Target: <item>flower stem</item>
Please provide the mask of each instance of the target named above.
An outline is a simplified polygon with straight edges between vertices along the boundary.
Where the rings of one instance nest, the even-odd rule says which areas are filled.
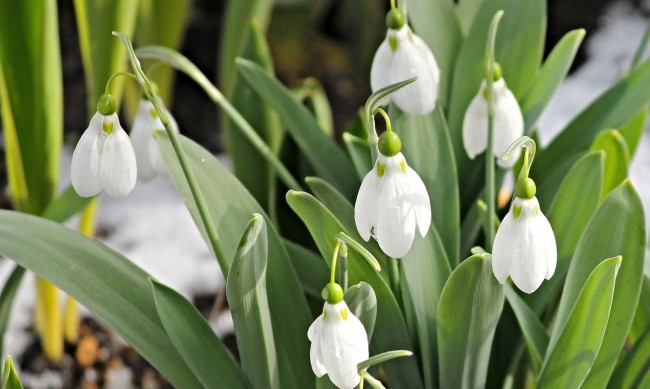
[[[391,9],[395,9],[397,8],[396,5],[396,1],[394,0],[390,0]]]
[[[119,37],[126,47],[130,62],[138,82],[149,100],[151,101],[158,113],[159,118],[165,129],[178,160],[197,208],[199,215],[208,237],[211,248],[224,274],[228,274],[229,268],[229,263],[219,237],[215,226],[211,218],[206,202],[200,189],[196,178],[182,147],[178,136],[173,129],[170,123],[169,117],[162,101],[155,91],[151,83],[146,76],[140,65],[130,41],[125,35],[114,31],[113,34]]]
[[[348,289],[348,282],[349,278],[348,273],[348,250],[347,245],[343,242],[339,241],[341,244],[339,251],[339,259],[340,257],[339,266],[339,284],[341,285],[344,292]]]
[[[377,114],[378,113],[382,115],[384,119],[386,127],[386,131],[388,132],[392,132],[392,129],[390,119],[387,113],[380,107],[373,111],[373,116]]]
[[[337,261],[341,244],[342,244],[341,240],[337,240],[334,250],[331,265],[331,270],[330,283],[335,283],[336,279],[336,277],[335,279],[336,273]]]
[[[488,135],[487,149],[485,153],[485,186],[486,202],[488,209],[487,215],[488,221],[485,225],[485,245],[488,252],[492,252],[492,247],[495,235],[495,228],[494,217],[496,204],[495,181],[495,163],[493,154],[494,144],[494,105],[493,88],[495,60],[494,56],[496,35],[499,22],[504,12],[499,10],[494,16],[489,31],[486,48],[485,69],[485,74],[487,85],[488,119]]]
[[[108,80],[105,87],[105,94],[110,94],[110,87],[113,80],[119,76],[125,76],[133,79],[137,81],[137,80],[136,76],[130,73],[126,72],[118,72],[114,74],[108,79]]]

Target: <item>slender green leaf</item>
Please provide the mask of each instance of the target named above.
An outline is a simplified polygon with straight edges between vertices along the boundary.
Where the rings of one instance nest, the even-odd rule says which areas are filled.
[[[554,276],[549,280],[544,282],[535,293],[524,297],[534,311],[540,314],[545,307],[548,301],[560,291],[572,257],[584,230],[593,214],[596,210],[600,201],[600,194],[602,190],[604,155],[602,151],[586,153],[572,166],[554,197],[553,201],[546,214],[554,232],[557,246],[557,266]],[[545,190],[543,186],[539,186],[539,191]]]
[[[63,121],[63,103],[61,61],[58,35],[57,2],[53,0],[16,1],[0,1],[0,98],[2,105],[2,117],[9,184],[16,209],[34,214],[41,214],[54,196],[58,180]]]
[[[619,132],[624,138],[629,150],[630,157],[633,157],[645,128],[645,124],[649,109],[647,105],[642,110],[630,120],[619,128]]]
[[[309,343],[307,338],[295,334],[305,334],[310,324],[309,311],[297,275],[278,235],[267,219],[269,252],[274,260],[268,262],[266,281],[280,375],[283,388],[307,388],[315,386],[315,380],[308,359]],[[226,261],[230,264],[235,256],[237,244],[254,212],[264,215],[263,210],[241,184],[210,152],[181,135],[180,140],[200,188],[205,197],[211,200],[207,203],[209,214],[215,225],[226,255]],[[205,240],[207,240],[198,212],[175,154],[165,133],[157,133],[157,138],[171,177],[184,200]],[[224,275],[228,273],[226,268]]]
[[[649,375],[650,371],[650,328],[645,333],[624,356],[614,371],[606,387],[613,389],[622,388],[642,388],[639,384],[645,376]]]
[[[400,286],[410,289],[408,295],[412,301],[417,325],[417,333],[419,341],[422,367],[426,388],[432,388],[436,386],[438,374],[438,356],[436,332],[438,305],[443,288],[451,272],[449,261],[441,238],[437,231],[435,225],[431,225],[430,229],[424,239],[417,234],[410,250],[400,263],[403,270],[405,282]]]
[[[447,106],[447,101],[452,78],[451,78],[456,57],[463,41],[461,26],[455,12],[452,1],[446,0],[408,0],[408,15],[415,31],[427,44],[431,48],[440,69],[440,80],[438,100],[443,106]]]
[[[521,100],[521,107],[524,118],[526,133],[530,133],[533,129],[539,117],[550,100],[557,88],[568,73],[572,63],[586,33],[584,29],[577,29],[566,34],[555,46],[544,63],[540,72],[522,97]]]
[[[368,143],[364,140],[353,135],[347,132],[343,133],[343,141],[349,156],[353,164],[359,178],[362,179],[373,167],[371,159],[370,149]]]
[[[275,108],[287,126],[287,130],[303,152],[306,157],[319,175],[334,185],[349,199],[355,196],[359,185],[359,181],[351,164],[345,155],[332,139],[322,132],[318,124],[307,108],[298,102],[285,87],[280,84],[276,79],[269,76],[261,67],[245,59],[238,59],[238,67],[252,88],[269,104]]]
[[[432,222],[436,227],[445,248],[447,259],[453,264],[458,264],[459,258],[460,234],[459,236],[460,210],[456,167],[447,125],[441,107],[437,106],[431,114],[423,116],[417,116],[405,114],[396,108],[391,110],[393,126],[399,133],[402,143],[402,151],[408,163],[421,177],[427,189],[431,203]]]
[[[650,88],[645,87],[650,83],[650,60],[634,69],[631,73],[605,92],[577,116],[551,143],[544,151],[538,151],[531,173],[534,176],[547,174],[559,167],[561,163],[577,152],[586,150],[598,133],[607,128],[618,128],[645,107],[650,99]]]
[[[334,133],[334,127],[332,110],[325,91],[321,83],[316,78],[310,77],[306,79],[299,85],[293,88],[293,92],[297,99],[307,106],[313,114],[322,131],[326,134],[330,136]]]
[[[537,388],[577,388],[581,386],[592,367],[601,347],[608,323],[618,271],[622,260],[620,256],[601,261],[596,267],[588,278],[566,320],[561,326],[557,326],[553,333],[555,337],[551,342],[539,378]]]
[[[643,303],[637,305],[636,311],[629,337],[632,344],[636,343],[639,338],[647,331],[650,330],[650,304],[644,303],[650,301],[650,279],[647,275],[643,278],[641,294],[639,301]]]
[[[590,151],[601,150],[605,151],[605,158],[603,174],[603,186],[601,194],[601,199],[605,198],[607,194],[627,178],[630,160],[630,155],[625,140],[619,132],[615,130],[603,130],[596,138],[590,147]]]
[[[508,284],[505,289],[505,296],[516,317],[523,335],[536,372],[540,370],[545,355],[549,340],[549,337],[543,325],[540,321],[537,316],[519,295],[514,291],[512,287]]]
[[[463,35],[467,35],[473,23],[475,16],[484,0],[458,0],[456,10],[463,34]]]
[[[158,317],[148,281],[149,275],[122,256],[96,241],[75,232],[57,223],[15,212],[0,211],[0,253],[54,284],[76,299],[106,323],[129,343],[176,387],[198,388],[200,385],[169,339]]]
[[[139,7],[139,0],[131,0],[95,1],[89,0],[75,0],[74,3],[87,89],[87,107],[89,115],[96,111],[95,107],[99,98],[104,92],[106,83],[113,73],[124,70],[127,62],[124,48],[121,42],[112,35],[112,31],[118,31],[132,38]],[[122,91],[123,79],[117,79],[112,84],[111,94],[119,101]]]
[[[18,264],[7,279],[0,294],[0,355],[4,355],[4,337],[10,317],[12,307],[23,277],[25,273],[25,269]]]
[[[370,344],[372,354],[376,354],[386,351],[398,349],[412,349],[411,344],[404,320],[396,299],[386,282],[363,258],[353,250],[348,250],[348,258],[350,283],[354,284],[363,281],[371,285],[377,296],[377,319],[375,327],[375,333]],[[340,231],[352,236],[357,232],[348,230],[317,200],[309,194],[302,192],[288,191],[287,200],[290,206],[303,221],[309,230],[323,258],[330,265],[336,240],[336,236]],[[422,382],[419,375],[416,360],[411,358],[392,361],[384,365],[389,383],[396,388],[422,388]]]
[[[22,383],[21,383],[17,373],[11,356],[7,356],[5,359],[3,372],[2,377],[2,389],[23,389]]]
[[[227,280],[227,298],[233,317],[236,336],[242,367],[254,388],[280,388],[280,379],[276,359],[272,325],[269,308],[266,286],[266,273],[268,257],[268,242],[266,225],[261,215],[255,215],[245,230]]]
[[[369,339],[372,339],[372,335],[375,327],[377,312],[377,298],[375,293],[371,286],[367,283],[362,281],[357,284],[350,286],[345,292],[344,298],[351,311],[363,324]]]
[[[646,235],[643,209],[640,199],[629,181],[625,181],[607,196],[590,220],[580,239],[569,268],[555,322],[555,329],[551,335],[551,344],[556,343],[560,330],[564,327],[577,300],[582,287],[593,270],[600,262],[599,258],[607,258],[620,255],[624,258],[615,288],[614,298],[604,339],[596,360],[584,384],[588,388],[601,388],[605,386],[617,360],[631,325],[640,294],[643,268]]]
[[[209,388],[231,387],[236,388],[247,388],[248,385],[241,370],[222,342],[216,335],[199,311],[188,301],[176,291],[150,278],[152,293],[160,320],[167,334],[179,353],[204,387]]]
[[[232,160],[235,175],[244,184],[259,203],[269,210],[273,208],[271,192],[274,188],[272,184],[273,178],[271,167],[255,149],[253,145],[244,134],[236,130],[236,124],[226,116],[222,121],[229,154]],[[251,88],[240,73],[235,73],[232,78],[229,99],[233,105],[274,152],[278,152],[283,130],[277,114]],[[247,59],[257,64],[265,70],[270,77],[273,73],[273,65],[268,46],[258,22],[255,20],[250,23],[243,37],[239,56]]]
[[[62,223],[66,221],[74,215],[82,211],[93,199],[93,197],[82,197],[78,195],[75,189],[70,185],[66,190],[49,204],[43,212],[42,217],[54,221]]]
[[[329,269],[320,256],[312,251],[294,242],[284,239],[283,242],[286,250],[298,275],[300,282],[305,293],[316,299],[321,299],[321,293],[322,289],[329,281]]]
[[[496,327],[503,308],[504,300],[504,290],[493,275],[490,254],[474,255],[462,262],[451,274],[442,292],[437,312],[437,328],[440,371],[440,388],[472,388],[485,386],[491,347]]]

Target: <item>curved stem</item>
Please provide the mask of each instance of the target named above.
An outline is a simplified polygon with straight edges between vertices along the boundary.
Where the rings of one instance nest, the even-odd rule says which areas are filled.
[[[110,86],[113,80],[119,76],[125,76],[134,79],[137,83],[137,79],[138,80],[136,76],[130,73],[126,72],[118,72],[114,74],[108,79],[108,80],[105,87],[105,94],[110,94]]]
[[[341,241],[337,239],[337,242],[334,249],[331,265],[331,270],[330,283],[335,283],[335,277],[336,273],[337,261],[338,256],[340,247],[342,242]]]
[[[380,107],[373,111],[373,118],[377,113],[381,114],[384,119],[386,127],[386,131],[388,132],[392,132],[392,129],[390,119],[387,113]]]
[[[390,0],[391,10],[394,9],[398,8],[396,6],[396,0]]]
[[[113,34],[119,37],[123,42],[126,47],[130,62],[138,81],[146,96],[152,103],[158,112],[159,118],[165,129],[175,152],[184,175],[203,224],[212,250],[217,259],[224,274],[228,275],[229,267],[229,263],[219,237],[215,226],[209,214],[208,208],[195,176],[191,168],[188,160],[180,143],[178,136],[171,126],[167,112],[162,101],[155,91],[150,82],[144,73],[136,56],[130,41],[125,35],[114,31]]]
[[[526,178],[529,176],[530,168],[534,159],[536,151],[536,145],[535,141],[531,138],[527,136],[522,136],[513,142],[508,148],[504,154],[503,159],[507,160],[512,154],[516,150],[523,147],[525,149],[524,156],[524,163],[521,171],[519,177],[522,178]]]

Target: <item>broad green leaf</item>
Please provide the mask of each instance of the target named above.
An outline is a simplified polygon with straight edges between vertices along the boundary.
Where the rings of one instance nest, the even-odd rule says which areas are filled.
[[[53,0],[16,1],[0,1],[0,98],[2,106],[2,118],[6,155],[7,173],[15,209],[34,214],[41,214],[54,196],[58,180],[63,121],[63,104],[62,81],[57,14],[57,2]]]
[[[460,216],[460,211],[457,174],[454,156],[447,126],[442,110],[439,105],[430,115],[417,116],[405,114],[396,108],[391,110],[393,126],[400,136],[402,143],[402,151],[408,163],[421,177],[427,189],[431,203],[432,221],[438,232],[445,248],[447,259],[453,264],[457,264],[459,260],[459,250],[460,238],[459,234]]]
[[[372,339],[372,335],[375,327],[377,312],[377,298],[375,293],[371,286],[367,283],[362,281],[357,284],[350,286],[345,292],[344,298],[351,311],[363,324],[369,339]]]
[[[471,163],[463,146],[462,137],[462,125],[465,112],[471,101],[478,92],[481,83],[485,76],[485,54],[487,31],[496,11],[503,10],[504,14],[500,22],[496,38],[495,59],[502,67],[504,79],[510,89],[519,100],[538,72],[542,58],[545,32],[545,17],[546,11],[545,0],[494,0],[483,2],[474,20],[473,25],[456,59],[447,116],[451,139],[459,176],[459,187],[461,195],[461,210],[467,209],[474,203],[476,195],[483,186],[483,160]]]
[[[456,7],[456,12],[458,16],[458,20],[461,26],[462,31],[463,35],[467,35],[471,27],[477,12],[482,4],[483,0],[458,0]]]
[[[505,296],[516,317],[523,335],[536,372],[541,368],[549,341],[549,337],[543,325],[540,321],[537,316],[525,302],[513,289],[508,283],[505,288]]]
[[[645,333],[631,349],[625,353],[622,359],[614,371],[607,385],[607,388],[615,389],[620,388],[643,388],[639,385],[645,376],[648,376],[650,372],[650,365],[648,362],[648,356],[650,356],[650,328]]]
[[[560,329],[564,327],[577,300],[582,287],[593,270],[600,262],[599,258],[608,258],[619,255],[624,258],[615,288],[614,298],[604,339],[596,360],[584,384],[587,388],[601,388],[605,386],[617,360],[631,325],[640,294],[643,269],[645,242],[645,224],[642,204],[636,192],[629,181],[625,181],[607,196],[590,220],[580,239],[569,268],[555,322],[556,331],[551,334],[551,344],[556,343]]]
[[[268,242],[266,225],[261,215],[255,215],[247,227],[244,233],[227,279],[227,297],[229,306],[232,313],[235,331],[242,367],[253,387],[280,388],[280,378],[277,369],[273,331],[268,302],[266,286],[266,273],[268,257]]]
[[[237,388],[247,388],[248,385],[242,371],[223,343],[217,336],[198,310],[178,292],[150,278],[152,294],[160,320],[168,336],[178,352],[201,383],[206,388],[232,387]]]
[[[503,286],[499,284],[493,275],[490,254],[474,255],[462,262],[451,274],[444,287],[437,310],[437,329],[441,388],[472,388],[485,386],[491,347],[496,327],[503,308],[504,300]]]
[[[17,373],[11,356],[7,356],[5,359],[3,372],[2,377],[2,389],[23,389],[22,383],[21,383]]]
[[[307,159],[321,177],[334,185],[349,199],[354,197],[360,184],[353,167],[345,155],[332,139],[322,132],[318,124],[307,108],[298,102],[285,87],[280,84],[276,79],[271,77],[259,66],[245,59],[238,59],[238,65],[239,69],[254,90],[269,104],[274,107],[286,125],[289,133],[298,145]]]
[[[601,150],[605,152],[605,157],[603,175],[603,186],[601,194],[601,199],[603,199],[616,187],[627,178],[630,160],[630,155],[625,140],[619,132],[615,130],[603,130],[596,138],[590,147],[590,151]]]
[[[74,3],[87,90],[87,111],[90,116],[95,112],[98,99],[104,93],[106,84],[111,75],[125,69],[126,62],[126,53],[121,42],[112,35],[112,31],[118,31],[132,38],[139,7],[139,0],[114,0],[110,1],[74,0]],[[124,76],[112,82],[111,94],[119,101],[121,96]]]
[[[219,84],[226,93],[227,96],[231,96],[230,90],[232,86],[234,73],[236,73],[235,60],[239,52],[245,37],[247,27],[251,20],[256,20],[262,31],[265,31],[269,23],[274,2],[273,0],[252,0],[248,1],[228,1],[226,12],[223,18],[224,22],[219,57]]]
[[[357,173],[358,178],[362,180],[368,172],[372,169],[373,165],[371,159],[370,149],[368,143],[364,140],[353,135],[347,132],[345,132],[342,137],[348,154]]]
[[[296,273],[277,233],[267,220],[269,247],[269,252],[273,259],[268,264],[266,281],[279,369],[282,380],[283,388],[304,388],[313,387],[315,381],[308,359],[309,343],[307,338],[295,334],[305,334],[310,324],[309,311]],[[204,196],[210,200],[206,206],[217,230],[229,264],[235,256],[238,242],[254,212],[264,215],[263,210],[241,184],[210,152],[181,135],[181,143]],[[196,206],[175,154],[165,133],[157,133],[157,138],[171,177],[184,200],[205,240],[207,240]],[[227,278],[228,269],[222,269]]]
[[[646,276],[643,278],[641,294],[639,300],[641,303],[637,305],[636,311],[629,337],[632,344],[636,343],[639,338],[647,331],[650,330],[650,304],[645,303],[650,301],[650,279]]]
[[[432,388],[436,386],[438,374],[438,354],[436,332],[438,305],[444,285],[451,273],[451,269],[443,243],[435,225],[431,226],[427,234],[423,239],[417,232],[412,246],[408,253],[400,262],[404,277],[402,288],[408,288],[415,314],[417,333],[419,341],[422,367],[426,388]]]
[[[411,344],[404,320],[396,299],[385,280],[358,254],[353,250],[348,249],[348,258],[350,283],[354,284],[362,281],[367,282],[375,291],[377,298],[377,319],[375,327],[375,334],[371,340],[371,354],[378,354],[385,351],[400,349],[412,349]],[[317,200],[309,194],[302,192],[288,191],[287,200],[290,206],[303,221],[309,230],[323,258],[330,265],[336,240],[336,235],[341,232],[354,236],[355,231],[348,230]],[[416,360],[412,358],[406,359],[402,358],[390,362],[383,365],[392,388],[423,388],[419,373]]]
[[[456,57],[463,41],[461,27],[451,0],[408,0],[408,11],[407,15],[416,34],[422,38],[432,50],[440,69],[440,80],[438,100],[439,104],[446,106]]]
[[[98,242],[57,223],[15,212],[0,211],[0,253],[54,284],[79,301],[129,343],[176,387],[199,388],[200,384],[176,350],[160,322],[148,281],[149,275],[127,259]]]
[[[329,269],[320,256],[308,249],[294,242],[284,239],[283,242],[286,250],[299,278],[300,282],[305,293],[314,298],[321,299],[321,293],[322,289],[329,281]]]
[[[547,148],[538,152],[531,170],[531,176],[548,174],[559,167],[561,163],[577,152],[587,150],[597,134],[608,128],[618,128],[645,107],[650,99],[650,88],[645,87],[650,83],[650,60],[637,67],[628,75],[604,93],[592,103],[575,118],[568,125],[551,143]]]
[[[306,79],[299,85],[293,88],[293,92],[297,99],[305,104],[313,114],[322,131],[326,134],[330,136],[334,133],[334,127],[332,110],[325,91],[321,83],[316,78],[310,77]]]
[[[62,223],[66,221],[74,215],[82,211],[93,199],[93,197],[82,197],[77,194],[75,189],[70,185],[65,191],[51,202],[42,213],[42,217],[54,221]]]
[[[530,133],[533,129],[539,117],[550,100],[557,88],[567,75],[577,52],[585,36],[585,29],[577,29],[566,34],[555,46],[544,63],[541,70],[524,94],[521,99],[521,107],[524,118],[526,133]]]
[[[566,320],[562,325],[556,325],[553,333],[554,337],[551,341],[539,378],[537,388],[577,388],[581,386],[592,367],[603,341],[608,323],[618,273],[622,260],[620,256],[605,260],[599,263],[588,278]],[[592,387],[585,385],[586,389]]]
[[[12,307],[23,277],[25,273],[25,268],[17,265],[6,280],[4,285],[0,294],[0,355],[4,355],[4,337],[10,317]]]
[[[600,194],[602,190],[604,155],[602,151],[586,153],[572,166],[554,197],[553,201],[548,210],[542,208],[551,224],[555,236],[557,247],[557,266],[554,276],[549,280],[545,281],[535,293],[524,297],[536,313],[541,314],[549,300],[558,293],[561,288],[571,260],[585,227],[600,203]],[[540,185],[539,190],[545,189]]]
[[[647,104],[641,111],[630,120],[619,128],[619,132],[624,138],[629,150],[630,157],[633,157],[644,131],[647,116],[649,108],[648,108]]]
[[[251,193],[258,203],[269,211],[273,208],[271,193],[274,189],[272,183],[274,179],[271,168],[243,133],[237,131],[235,123],[226,116],[222,121],[229,154],[232,160],[235,175]],[[274,152],[278,153],[283,130],[277,114],[262,100],[248,84],[240,73],[235,73],[230,83],[229,99],[233,105],[241,114],[257,133]],[[247,59],[259,65],[269,76],[273,76],[273,66],[268,46],[262,31],[257,21],[252,21],[246,30],[243,38],[239,56]]]

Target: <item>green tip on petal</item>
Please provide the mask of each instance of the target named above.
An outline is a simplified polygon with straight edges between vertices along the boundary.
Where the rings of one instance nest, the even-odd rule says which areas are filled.
[[[399,136],[395,132],[391,131],[386,131],[379,137],[379,141],[378,146],[380,152],[385,156],[391,157],[396,155],[400,152],[401,148],[401,141]]]
[[[344,296],[343,290],[341,286],[335,283],[330,283],[323,289],[322,294],[323,298],[330,304],[336,304],[342,301]]]
[[[116,111],[116,103],[115,99],[112,95],[108,94],[103,94],[99,99],[97,105],[97,111],[103,115],[108,116],[114,114]]]
[[[104,122],[102,126],[103,131],[107,134],[111,134],[113,130],[113,124],[112,120],[110,121]]]
[[[534,181],[530,178],[520,178],[517,182],[515,189],[516,196],[522,199],[529,199],[533,198],[536,194],[536,186]]]
[[[494,62],[493,73],[493,81],[495,81],[495,82],[501,79],[502,77],[502,70],[500,65],[496,62]]]
[[[397,30],[403,27],[405,22],[403,13],[397,8],[393,8],[387,13],[386,18],[386,24],[389,29]]]

